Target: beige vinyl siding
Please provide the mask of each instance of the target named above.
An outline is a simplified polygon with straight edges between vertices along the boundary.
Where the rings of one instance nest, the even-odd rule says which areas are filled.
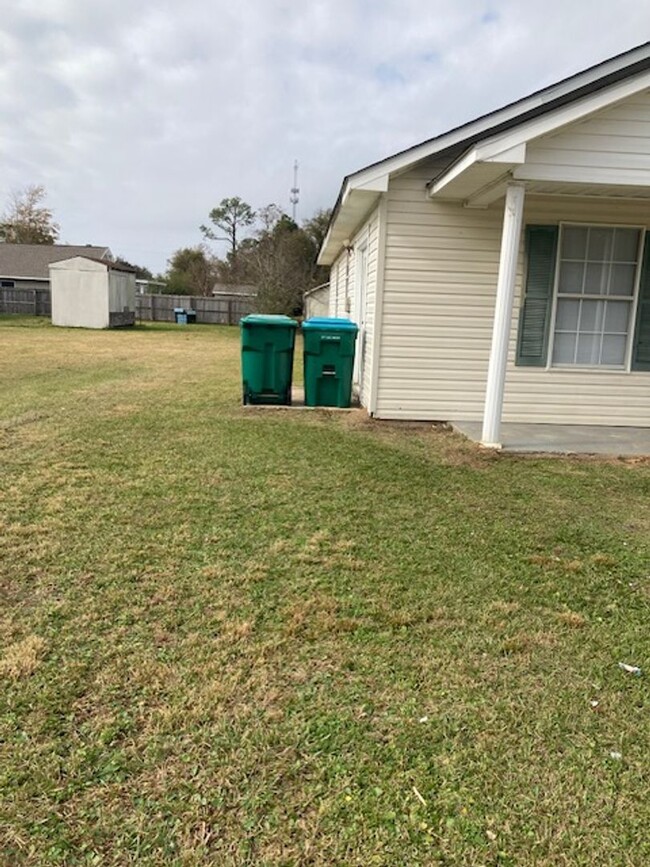
[[[529,145],[526,157],[526,170],[534,172],[535,177],[554,179],[560,177],[567,180],[582,180],[581,174],[586,172],[592,180],[604,183],[622,182],[634,185],[650,183],[650,94],[644,93],[596,113],[584,121],[572,124],[558,133],[540,138]]]
[[[366,244],[366,283],[364,303],[364,327],[357,340],[357,352],[362,352],[361,381],[358,383],[361,406],[367,407],[370,401],[372,364],[374,341],[375,304],[376,298],[378,254],[379,222],[379,208],[373,213],[368,222],[358,237],[356,244]],[[362,318],[361,314],[356,308],[357,296],[355,292],[351,311],[350,318],[359,324]]]
[[[331,267],[330,276],[331,287],[329,316],[334,317],[345,317],[349,315],[348,311],[354,289],[354,256],[343,250]]]
[[[362,406],[367,407],[370,400],[374,336],[374,319],[377,277],[379,225],[379,208],[376,208],[351,240],[351,250],[349,254],[344,250],[332,265],[330,276],[332,289],[330,293],[330,316],[348,318],[357,323],[361,320],[360,311],[356,310],[358,281],[357,262],[359,247],[366,245],[365,325],[363,334],[357,339],[357,352],[362,352],[362,373],[361,382],[354,382]]]
[[[485,387],[491,339],[504,200],[485,210],[471,210],[458,203],[431,201],[424,186],[441,168],[432,161],[391,180],[388,193],[386,251],[376,414],[382,418],[441,420],[481,420],[483,411]],[[504,405],[504,421],[650,425],[650,373],[590,370],[553,370],[514,367],[523,264],[522,240]],[[649,203],[618,200],[527,196],[524,221],[528,224],[555,224],[565,221],[650,225]]]

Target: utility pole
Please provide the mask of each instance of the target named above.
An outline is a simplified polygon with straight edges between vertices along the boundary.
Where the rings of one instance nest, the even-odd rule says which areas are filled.
[[[290,202],[292,205],[292,218],[294,223],[296,222],[297,210],[297,206],[299,202],[299,193],[300,191],[298,185],[298,161],[297,158],[294,162],[293,173],[293,186],[290,191]]]

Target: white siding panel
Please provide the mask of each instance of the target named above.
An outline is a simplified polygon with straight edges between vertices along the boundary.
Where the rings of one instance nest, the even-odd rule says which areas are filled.
[[[426,200],[425,186],[440,170],[433,161],[392,180],[388,192],[384,291],[376,415],[381,418],[445,420],[481,420],[491,339],[502,221],[503,201],[486,210],[468,210],[459,204]],[[650,373],[588,370],[550,370],[514,367],[518,316],[522,288],[523,244],[522,240],[503,413],[505,421],[633,425],[650,425]],[[561,221],[634,224],[650,227],[650,211],[643,201],[559,197],[527,196],[524,222],[530,224],[556,224]],[[637,100],[638,106],[650,110],[650,100]],[[597,123],[608,123],[609,119],[601,115]]]
[[[548,170],[583,169],[596,170],[601,173],[611,169],[630,177],[630,184],[639,183],[642,176],[650,180],[650,93],[645,93],[624,101],[615,106],[596,113],[583,121],[573,124],[554,134],[542,137],[529,145],[525,165],[539,170],[540,177]]]
[[[376,208],[370,215],[351,240],[351,252],[343,251],[332,265],[330,276],[332,288],[330,295],[330,316],[348,318],[357,323],[361,320],[360,311],[356,310],[358,276],[356,272],[357,252],[361,244],[366,246],[365,328],[363,334],[358,337],[356,350],[362,353],[361,380],[355,384],[362,406],[367,407],[370,400],[372,365],[373,356],[378,253],[379,223],[379,208]]]

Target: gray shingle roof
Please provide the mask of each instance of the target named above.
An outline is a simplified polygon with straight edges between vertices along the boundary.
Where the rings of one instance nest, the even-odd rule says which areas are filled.
[[[112,258],[110,248],[90,245],[45,245],[0,243],[0,278],[25,278],[49,280],[49,264],[78,256],[86,256],[100,260]]]

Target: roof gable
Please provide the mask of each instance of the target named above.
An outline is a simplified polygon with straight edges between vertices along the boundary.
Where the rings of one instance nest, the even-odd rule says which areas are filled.
[[[365,214],[387,188],[389,177],[402,172],[433,155],[448,152],[452,158],[487,140],[507,139],[514,131],[514,145],[518,144],[516,132],[528,126],[528,138],[543,135],[550,116],[556,115],[557,125],[567,124],[573,106],[584,103],[586,113],[596,111],[609,101],[613,103],[650,85],[650,42],[640,46],[597,65],[464,125],[371,165],[346,177],[343,182],[319,257],[319,264],[332,264],[345,238],[351,233],[356,216]],[[502,149],[513,146],[504,144]]]

